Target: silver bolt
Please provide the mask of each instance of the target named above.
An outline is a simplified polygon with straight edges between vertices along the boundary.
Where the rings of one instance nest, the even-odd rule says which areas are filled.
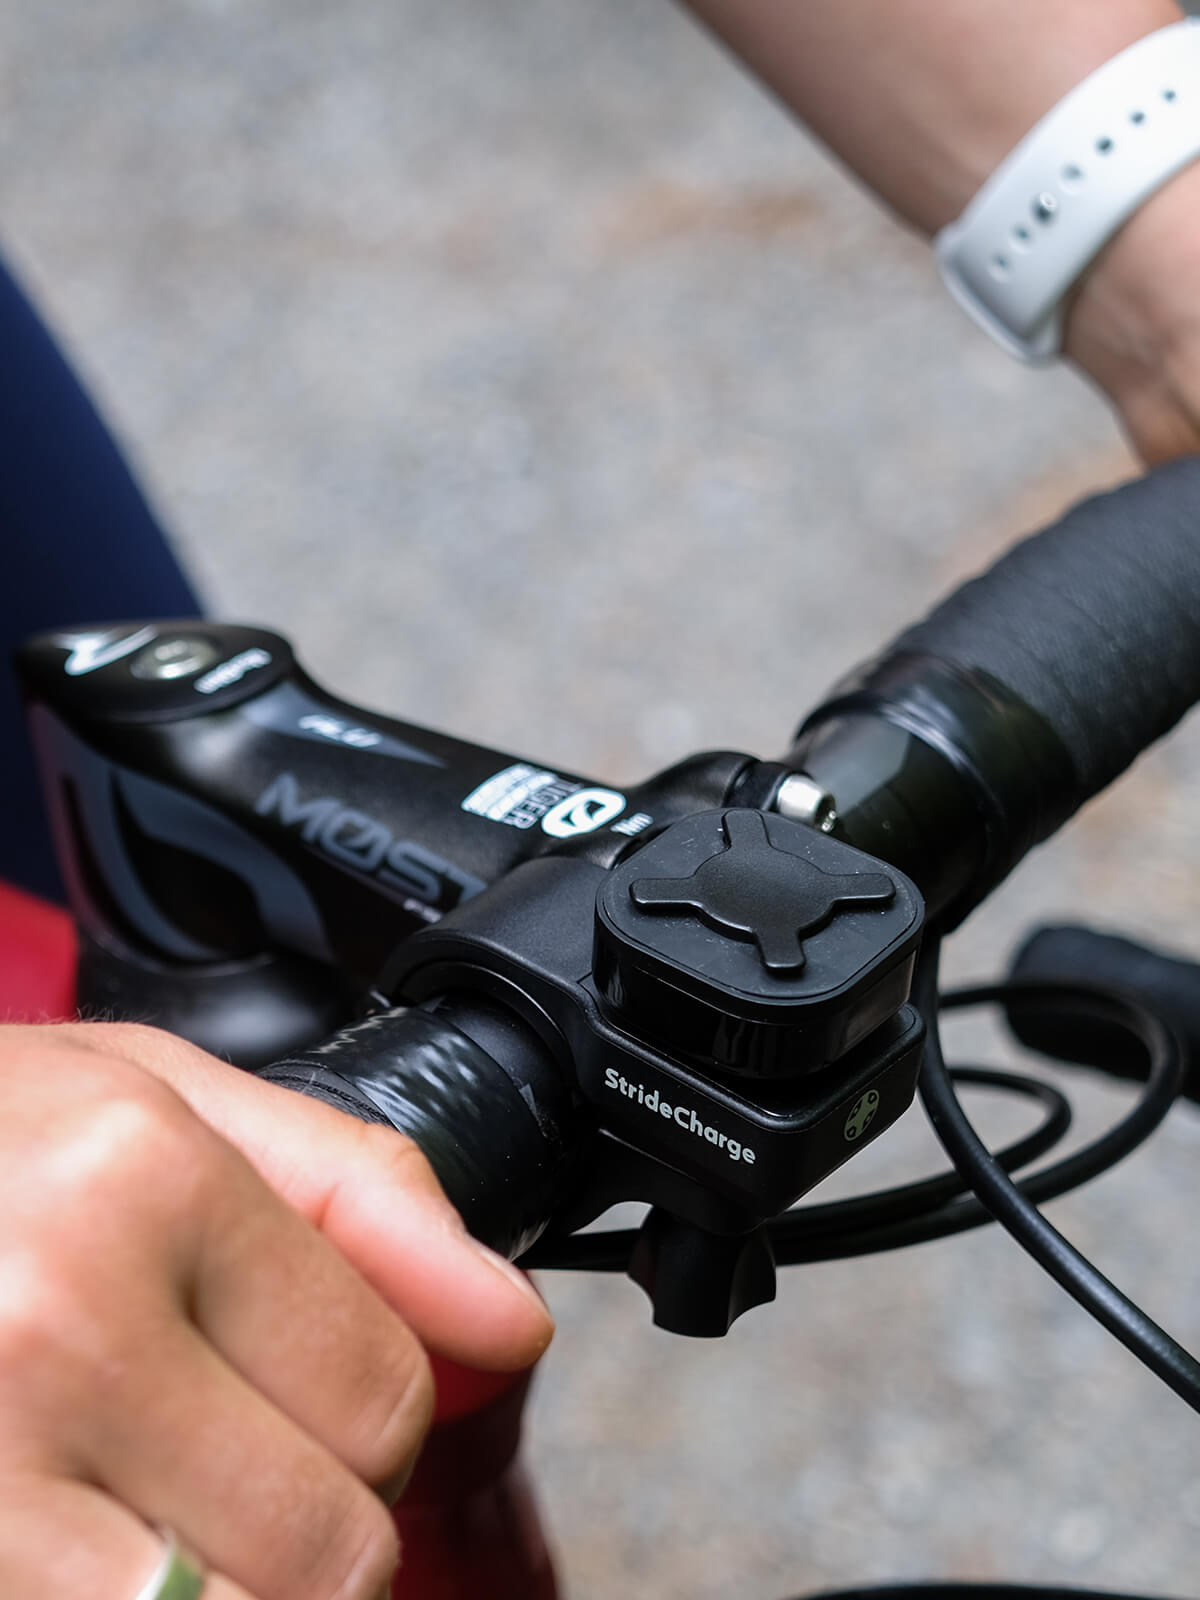
[[[192,636],[176,636],[157,640],[138,654],[130,664],[130,670],[137,677],[151,681],[174,680],[200,671],[217,660],[220,653],[208,640]]]
[[[774,808],[779,814],[827,833],[832,831],[837,821],[835,798],[805,773],[797,771],[784,779],[775,797]]]

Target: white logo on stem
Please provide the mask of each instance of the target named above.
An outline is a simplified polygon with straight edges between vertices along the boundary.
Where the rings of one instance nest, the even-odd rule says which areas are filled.
[[[114,638],[112,630],[60,634],[54,639],[56,644],[70,652],[64,666],[65,673],[72,677],[86,674],[115,662],[152,641],[156,635],[154,627],[144,627],[132,633]]]
[[[584,788],[566,797],[547,811],[541,822],[542,829],[550,836],[564,839],[595,830],[619,815],[626,805],[624,796],[614,791],[600,788]]]

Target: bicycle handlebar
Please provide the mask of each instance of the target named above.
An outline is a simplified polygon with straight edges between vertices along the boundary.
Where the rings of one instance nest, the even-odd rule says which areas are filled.
[[[898,636],[891,651],[929,654],[965,671],[987,675],[1043,718],[1070,756],[1076,781],[1068,800],[1072,811],[1112,781],[1146,746],[1167,732],[1200,696],[1200,458],[1176,462],[1150,476],[1076,505],[1057,525],[1015,546],[982,576],[960,587],[922,622]]]
[[[1192,457],[1074,507],[1060,522],[1018,544],[983,575],[967,582],[839,688],[804,724],[788,762],[809,772],[835,799],[846,837],[903,865],[920,883],[934,913],[953,923],[984,897],[1034,844],[1043,840],[1179,720],[1200,694],[1200,459]]]
[[[812,713],[784,765],[726,753],[685,763],[624,795],[394,724],[321,696],[274,635],[201,624],[179,631],[42,638],[23,652],[23,673],[42,720],[51,791],[91,921],[133,967],[180,909],[163,906],[154,872],[212,848],[206,946],[224,954],[245,949],[247,904],[279,945],[303,925],[307,951],[364,974],[404,934],[384,1002],[416,1008],[382,1013],[276,1063],[265,1075],[414,1135],[479,1236],[515,1255],[547,1224],[579,1163],[581,1129],[605,1135],[601,1165],[624,1176],[591,1196],[648,1198],[689,1228],[727,1239],[724,1288],[698,1309],[679,1288],[694,1261],[693,1238],[658,1230],[642,1278],[690,1331],[722,1332],[739,1309],[769,1296],[762,1260],[743,1241],[898,1116],[913,1095],[921,1022],[904,1003],[925,907],[943,928],[966,913],[1022,857],[1200,698],[1200,458],[1084,502],[960,589]],[[790,808],[799,772],[823,804],[805,816]],[[159,649],[171,671],[138,670]],[[164,954],[204,948],[192,932]]]
[[[473,1236],[514,1260],[541,1234],[558,1198],[564,1169],[574,1152],[571,1098],[563,1076],[535,1035],[502,1009],[477,995],[466,1000],[444,999],[429,1009],[385,1010],[339,1031],[329,1039],[261,1070],[257,1076],[322,1100],[363,1120],[385,1124],[411,1137],[422,1149]]]

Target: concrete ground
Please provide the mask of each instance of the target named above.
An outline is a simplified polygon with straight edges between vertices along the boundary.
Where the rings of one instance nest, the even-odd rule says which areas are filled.
[[[0,180],[5,244],[108,409],[218,615],[265,620],[291,634],[314,673],[350,697],[601,778],[626,779],[706,745],[774,753],[829,682],[1015,536],[1131,466],[1102,405],[1067,371],[1028,372],[989,347],[943,296],[924,246],[900,231],[679,14],[655,0],[316,4],[316,0],[67,0],[0,9]],[[1088,1583],[1196,1595],[1200,1462],[1192,1416],[1097,1329],[1006,1239],[990,1232],[876,1259],[795,1270],[778,1298],[713,1345],[679,1341],[650,1328],[641,1292],[619,1280],[546,1277],[561,1329],[533,1407],[531,1454],[572,1600],[778,1600],[807,1588],[922,1575]],[[1071,913],[1200,949],[1200,738],[1194,724],[1150,758],[1008,883],[956,940],[955,971],[990,974],[1030,921]],[[1198,1120],[1181,1111],[1141,1156],[1053,1213],[1062,1227],[1187,1343],[1200,1344]],[[933,1159],[916,1114],[861,1166],[919,1168]],[[1113,1113],[1125,1096],[1101,1087],[1084,1093],[1084,1124]]]

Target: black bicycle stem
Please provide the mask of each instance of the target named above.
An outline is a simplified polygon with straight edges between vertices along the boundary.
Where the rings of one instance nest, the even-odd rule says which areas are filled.
[[[698,756],[627,791],[381,717],[333,698],[307,678],[278,634],[213,623],[114,625],[38,638],[20,656],[51,811],[83,943],[80,1001],[168,1025],[272,1079],[414,1136],[476,1234],[515,1257],[546,1229],[573,1230],[621,1198],[652,1204],[631,1265],[665,1327],[711,1335],[774,1292],[766,1223],[890,1125],[911,1101],[923,1034],[907,993],[924,925],[953,926],[1024,856],[1200,696],[1200,462],[1191,460],[1083,504],[961,590],[844,684],[808,719],[783,762],[724,752]]]

